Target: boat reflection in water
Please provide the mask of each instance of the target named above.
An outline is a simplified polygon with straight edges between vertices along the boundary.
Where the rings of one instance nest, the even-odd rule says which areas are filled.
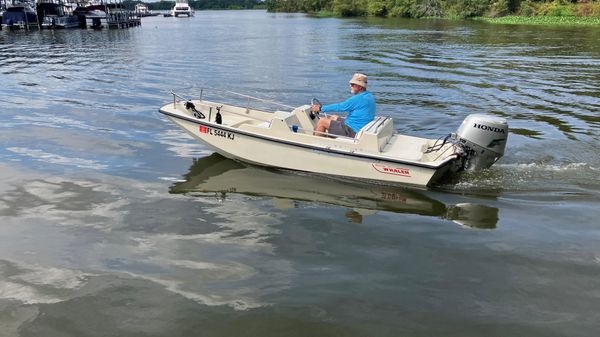
[[[439,217],[469,228],[494,229],[498,220],[498,208],[470,203],[447,204],[429,197],[427,191],[423,191],[358,182],[337,180],[329,177],[255,166],[228,159],[215,153],[207,157],[195,159],[183,182],[178,182],[171,186],[169,192],[174,194],[217,193],[217,197],[225,199],[227,193],[273,197],[275,207],[285,208],[294,207],[296,201],[320,202],[350,208],[346,214],[349,220],[360,223],[363,216],[373,214],[377,211],[386,211]]]

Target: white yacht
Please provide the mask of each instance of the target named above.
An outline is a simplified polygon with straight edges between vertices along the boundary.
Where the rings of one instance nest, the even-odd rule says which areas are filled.
[[[181,16],[186,16],[190,17],[194,16],[194,11],[190,5],[188,4],[187,0],[176,0],[175,6],[173,8],[171,12],[172,16],[176,17]]]

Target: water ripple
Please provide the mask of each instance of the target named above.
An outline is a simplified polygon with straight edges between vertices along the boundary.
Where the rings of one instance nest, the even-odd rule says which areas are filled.
[[[92,31],[32,32],[25,35],[3,32],[0,41],[0,70],[3,74],[2,102],[18,115],[25,116],[33,109],[41,119],[49,119],[50,115],[81,122],[91,134],[98,128],[112,130],[110,137],[121,137],[125,134],[147,137],[155,131],[153,142],[182,157],[191,157],[208,152],[188,140],[183,140],[152,113],[156,108],[170,99],[165,93],[172,88],[201,83],[258,95],[293,105],[306,104],[310,97],[316,96],[325,102],[334,102],[347,97],[347,76],[361,70],[371,75],[371,89],[378,98],[380,112],[395,117],[397,130],[421,136],[436,137],[455,130],[465,116],[471,113],[492,113],[509,119],[515,130],[508,143],[518,145],[532,141],[564,140],[577,143],[599,138],[600,80],[600,57],[592,34],[575,29],[563,32],[549,29],[546,37],[513,27],[497,26],[493,31],[477,23],[436,22],[404,20],[316,20],[294,15],[286,19],[303,23],[290,32],[277,15],[257,22],[248,14],[237,18],[235,23],[216,14],[207,13],[205,19],[215,30],[211,35],[195,31],[198,20],[180,21],[151,18],[139,29],[96,32]],[[25,125],[26,119],[13,119],[4,114],[1,120],[7,125]],[[152,128],[143,132],[128,130],[137,117],[144,120],[137,125]],[[10,144],[6,147],[23,148],[22,144]],[[234,31],[232,27],[244,27],[243,31]],[[532,156],[544,158],[544,152]],[[48,127],[62,127],[53,122]]]

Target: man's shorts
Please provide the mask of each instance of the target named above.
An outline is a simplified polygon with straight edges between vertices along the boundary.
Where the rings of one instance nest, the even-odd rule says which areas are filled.
[[[333,134],[347,137],[354,138],[356,134],[350,127],[345,124],[345,118],[338,118],[337,120],[333,120],[330,122],[330,126],[328,132],[329,134]]]

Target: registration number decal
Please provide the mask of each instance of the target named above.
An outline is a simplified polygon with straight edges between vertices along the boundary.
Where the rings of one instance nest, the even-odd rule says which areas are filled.
[[[406,168],[390,166],[382,164],[372,164],[373,168],[377,171],[381,173],[395,175],[401,176],[410,177],[410,170]]]
[[[381,198],[385,200],[394,201],[398,201],[399,203],[406,204],[408,200],[407,199],[406,197],[398,193],[392,192],[381,192]]]
[[[201,134],[205,134],[220,137],[225,138],[229,140],[233,140],[235,139],[235,135],[234,133],[218,129],[211,128],[203,125],[199,125],[199,131]]]

